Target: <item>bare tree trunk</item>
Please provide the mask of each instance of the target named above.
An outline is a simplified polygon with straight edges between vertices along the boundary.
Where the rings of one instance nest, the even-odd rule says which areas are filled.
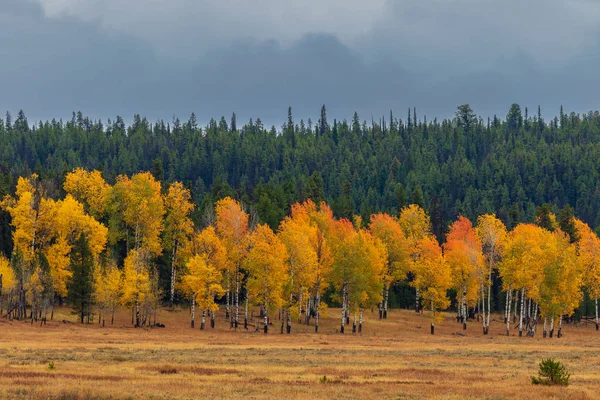
[[[176,277],[176,261],[177,241],[175,241],[175,242],[172,249],[171,262],[171,272],[170,293],[170,303],[172,309],[174,306],[175,283]]]
[[[191,328],[193,329],[195,326],[195,296],[192,297],[191,310]]]
[[[485,293],[483,283],[480,288],[481,290],[481,311],[480,313],[482,317],[482,323],[483,335],[487,334],[486,329],[486,320],[485,301]]]
[[[420,312],[420,301],[419,303],[420,298],[419,294],[419,290],[420,289],[416,288],[416,293],[415,308],[415,312],[418,313]]]
[[[245,302],[245,306],[244,321],[244,329],[247,330],[248,330],[248,294],[246,290]]]
[[[342,309],[341,316],[341,324],[340,333],[344,334],[344,330],[346,317],[345,313],[346,301],[346,287],[344,284],[343,291]]]
[[[559,323],[557,337],[560,338],[562,337],[562,322],[563,318],[562,313],[559,317]]]
[[[320,292],[319,287],[320,283],[317,284],[316,297],[316,304],[315,323],[315,333],[318,333],[319,324],[320,308]]]
[[[523,329],[523,320],[525,309],[525,302],[523,301],[524,297],[525,289],[523,288],[521,292],[521,308],[519,324],[519,337],[523,336],[522,335]]]
[[[266,312],[266,308],[265,306],[264,321],[264,334],[267,334],[268,332],[268,313]]]
[[[511,290],[510,287],[509,287],[506,293],[505,305],[504,316],[504,322],[506,325],[508,317],[507,314],[507,313],[509,309],[510,303]]]
[[[363,317],[363,310],[364,309],[360,308],[359,315],[359,319],[358,332],[361,333],[362,333]]]
[[[201,323],[200,330],[204,330],[205,329],[206,317],[206,309],[203,309],[202,312],[202,318]]]
[[[543,338],[546,338],[547,336],[547,317],[544,317],[543,334]]]
[[[512,301],[511,303],[512,290],[509,289],[507,296],[508,301],[507,302],[507,309],[505,312],[506,333],[506,336],[509,336],[510,332],[510,321],[511,307]]]
[[[231,294],[230,296],[231,279],[229,271],[227,274],[227,281],[226,300],[226,321],[229,321],[230,317],[230,302]]]
[[[301,324],[302,322],[302,304],[303,300],[302,291],[300,291],[298,295],[298,300],[299,312],[298,323]]]
[[[235,328],[237,331],[239,320],[239,292],[240,288],[239,273],[239,265],[236,265],[236,284],[235,305]]]
[[[352,329],[352,334],[356,334],[357,330],[357,319],[356,312],[354,315]]]
[[[551,320],[550,326],[549,337],[551,338],[553,337],[554,327],[554,321],[555,317],[553,316]]]
[[[518,306],[519,304],[520,294],[518,290],[515,290],[515,301],[514,308],[513,323],[516,323]],[[522,297],[521,300],[522,302]]]
[[[215,324],[214,311],[212,311],[210,312],[210,316],[211,328],[215,329],[213,328],[215,328]]]
[[[484,313],[485,325],[485,334],[487,335],[489,332],[490,321],[491,315],[491,301],[492,279],[492,266],[491,264],[489,268],[488,283],[487,304],[487,318]]]
[[[598,323],[598,299],[596,296],[596,302],[595,300],[596,306],[596,332],[599,328]]]
[[[461,313],[463,327],[463,331],[467,329],[467,316],[466,297],[466,287],[467,286],[463,285],[463,291],[461,309]]]
[[[385,292],[384,308],[383,313],[383,319],[387,319],[388,309],[389,291],[389,285],[386,285]]]

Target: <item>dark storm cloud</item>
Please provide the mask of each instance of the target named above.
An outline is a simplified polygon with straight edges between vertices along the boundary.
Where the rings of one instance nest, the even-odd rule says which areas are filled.
[[[597,71],[600,66],[598,38],[598,11],[586,1],[531,3],[528,7],[514,1],[481,0],[373,2],[372,9],[358,8],[365,2],[309,1],[305,9],[272,0],[262,0],[249,7],[247,1],[133,1],[2,0],[0,10],[0,86],[0,109],[24,109],[32,119],[70,116],[70,111],[79,110],[94,117],[111,118],[118,114],[128,118],[135,113],[169,120],[175,114],[185,119],[193,110],[202,121],[237,111],[240,120],[259,117],[267,123],[281,124],[290,104],[297,118],[317,117],[320,104],[327,104],[331,118],[350,118],[356,109],[363,119],[377,118],[392,109],[403,118],[407,107],[416,106],[420,116],[427,114],[429,118],[451,116],[457,104],[469,103],[482,115],[504,114],[514,101],[532,109],[539,104],[553,115],[561,104],[577,111],[599,108]]]

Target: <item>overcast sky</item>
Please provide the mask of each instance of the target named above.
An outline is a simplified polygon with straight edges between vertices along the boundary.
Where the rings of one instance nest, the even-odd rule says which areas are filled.
[[[74,109],[103,120],[120,115],[129,120],[134,113],[169,120],[175,115],[185,120],[193,110],[201,121],[237,112],[239,121],[259,117],[265,122],[280,125],[286,117],[288,104],[293,107],[295,118],[318,118],[319,106],[325,102],[331,117],[350,119],[356,109],[363,120],[389,113],[390,108],[403,118],[407,107],[416,106],[419,116],[427,114],[428,118],[451,116],[458,104],[470,103],[478,114],[503,116],[514,101],[533,110],[540,103],[546,115],[555,115],[562,103],[566,109],[581,112],[600,108],[600,5],[597,0],[295,0],[0,0],[0,110],[25,110],[30,119],[67,118]]]

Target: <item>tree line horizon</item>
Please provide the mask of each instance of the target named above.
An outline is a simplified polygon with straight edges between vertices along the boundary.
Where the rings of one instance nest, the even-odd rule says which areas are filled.
[[[225,302],[225,317],[236,330],[241,324],[240,312],[244,314],[243,325],[247,330],[249,304],[260,308],[264,332],[268,333],[269,316],[279,309],[281,317],[281,333],[290,333],[293,318],[308,325],[312,319],[317,333],[320,315],[328,305],[324,298],[342,306],[339,332],[343,333],[353,314],[352,333],[363,332],[363,310],[379,308],[379,318],[387,319],[390,287],[405,282],[413,291],[415,311],[428,310],[431,322],[431,334],[454,298],[457,321],[467,330],[467,322],[476,312],[486,335],[491,325],[493,278],[500,279],[505,298],[506,335],[510,335],[511,307],[519,314],[519,335],[535,336],[538,319],[543,316],[543,334],[553,336],[555,324],[560,338],[563,318],[571,316],[583,299],[584,290],[596,303],[596,329],[599,330],[597,297],[600,293],[600,238],[582,221],[574,217],[572,207],[564,206],[556,216],[547,203],[537,208],[535,223],[521,223],[510,230],[493,214],[479,215],[475,225],[461,215],[452,223],[442,245],[433,234],[430,216],[417,204],[406,205],[396,216],[385,213],[372,214],[367,222],[358,214],[351,219],[337,218],[324,201],[317,205],[310,198],[293,206],[275,231],[251,216],[238,201],[228,197],[218,200],[212,209],[206,211],[204,227],[195,226],[190,217],[194,209],[190,192],[178,181],[163,189],[151,173],[142,172],[129,177],[121,174],[114,185],[107,184],[99,171],[77,168],[65,176],[64,199],[47,198],[43,181],[35,174],[19,178],[15,195],[6,195],[0,204],[12,217],[14,249],[11,259],[0,256],[0,314],[4,305],[7,317],[45,322],[49,311],[52,319],[56,301],[68,300],[83,322],[95,311],[100,324],[120,306],[131,308],[134,326],[156,325],[156,312],[166,301],[174,305],[177,293],[191,305],[191,324],[194,328],[196,307],[201,311],[201,329],[205,329],[208,317],[213,328],[219,299]],[[169,290],[162,288],[157,261],[163,255],[170,256]]]

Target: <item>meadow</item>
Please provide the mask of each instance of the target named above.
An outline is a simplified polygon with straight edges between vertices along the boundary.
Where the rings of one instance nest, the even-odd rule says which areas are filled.
[[[504,335],[505,326],[497,318],[492,322],[489,336],[483,336],[476,322],[470,323],[465,333],[450,315],[437,327],[435,336],[429,335],[429,318],[410,311],[393,310],[386,321],[377,320],[377,313],[366,312],[362,335],[337,334],[338,310],[330,309],[317,335],[312,326],[293,324],[292,335],[280,334],[279,321],[275,318],[270,333],[230,330],[222,315],[218,315],[216,328],[203,331],[189,328],[189,310],[161,310],[158,319],[166,328],[132,328],[130,322],[130,314],[124,311],[117,315],[114,326],[79,325],[67,308],[57,310],[54,320],[43,326],[24,321],[0,320],[0,397],[5,398],[44,399],[110,399],[133,398],[163,399],[232,398],[311,398],[411,399],[426,398],[455,399],[471,398],[594,399],[600,389],[600,335],[592,325],[565,325],[563,338],[532,338]],[[570,387],[540,387],[531,385],[530,375],[536,375],[538,362],[549,355],[564,362],[572,374]]]

